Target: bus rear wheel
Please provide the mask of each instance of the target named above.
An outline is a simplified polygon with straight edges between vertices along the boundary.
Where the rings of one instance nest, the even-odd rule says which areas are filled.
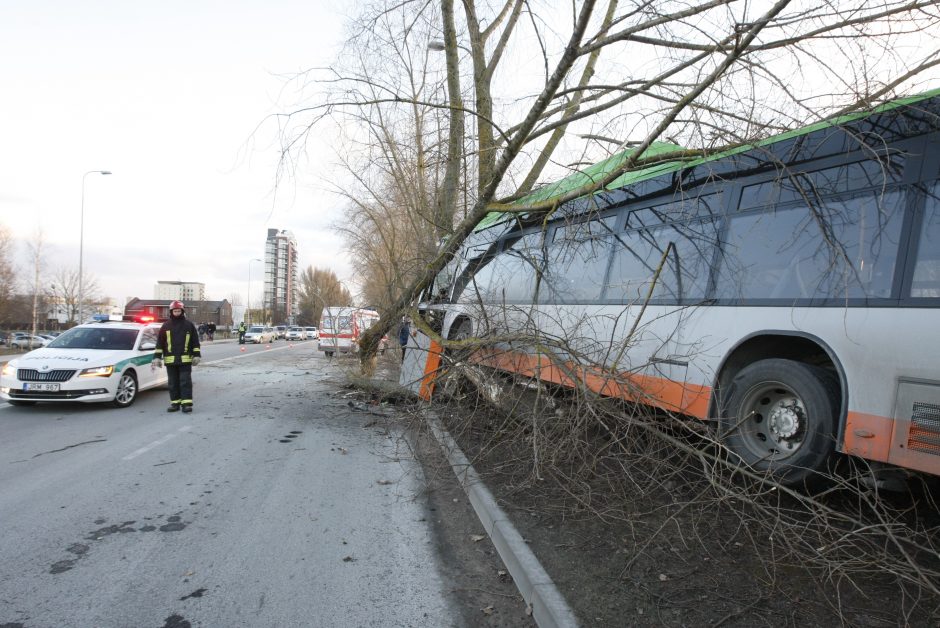
[[[835,436],[838,411],[839,389],[836,377],[825,369],[787,359],[765,359],[743,368],[732,381],[725,410],[720,417],[720,438],[731,452],[756,472],[769,474],[782,484],[792,486],[804,485],[820,479],[835,451]]]

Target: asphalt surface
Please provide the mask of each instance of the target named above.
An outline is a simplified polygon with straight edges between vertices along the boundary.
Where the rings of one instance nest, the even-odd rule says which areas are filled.
[[[109,626],[454,626],[472,625],[471,614],[451,595],[454,566],[441,564],[422,495],[422,471],[394,429],[353,408],[330,378],[339,375],[312,343],[278,343],[270,347],[206,343],[203,363],[195,371],[194,414],[166,414],[168,395],[164,390],[144,392],[130,409],[112,409],[101,405],[61,404],[0,408],[0,623],[8,627]]]

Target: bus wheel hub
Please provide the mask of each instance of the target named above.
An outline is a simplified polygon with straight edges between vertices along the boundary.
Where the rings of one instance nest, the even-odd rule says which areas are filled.
[[[793,438],[799,431],[803,418],[801,410],[795,401],[790,406],[786,405],[782,402],[772,411],[769,422],[771,430],[778,438],[785,439]]]

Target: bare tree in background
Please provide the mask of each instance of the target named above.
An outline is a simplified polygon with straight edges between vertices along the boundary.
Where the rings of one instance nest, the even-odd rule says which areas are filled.
[[[12,302],[15,284],[15,271],[13,263],[14,249],[12,235],[9,229],[4,225],[0,224],[0,323],[10,322],[12,313]]]
[[[300,289],[299,301],[300,305],[299,324],[319,327],[323,309],[330,306],[353,306],[353,298],[348,290],[339,280],[332,270],[309,266],[300,273],[299,281]]]
[[[76,323],[78,319],[79,281],[78,270],[66,267],[58,267],[49,278],[50,282],[46,288],[45,292],[55,304],[64,306],[68,324],[71,325]],[[99,303],[102,299],[96,278],[85,272],[83,284],[86,303]]]
[[[698,156],[848,111],[867,108],[896,95],[924,90],[925,74],[940,64],[937,41],[929,36],[940,20],[936,1],[898,0],[813,3],[782,0],[771,5],[712,0],[655,3],[583,0],[562,8],[540,7],[514,0],[492,5],[463,0],[458,9],[448,0],[440,4],[382,1],[366,6],[345,52],[327,76],[308,83],[322,89],[314,102],[285,115],[285,162],[310,139],[308,132],[329,119],[347,129],[349,149],[375,150],[376,142],[411,148],[414,158],[391,174],[403,198],[411,194],[419,219],[451,232],[445,243],[382,309],[383,319],[364,336],[362,357],[370,356],[401,312],[421,294],[479,221],[491,211],[549,211],[560,203],[599,189],[626,171],[644,164],[645,150],[656,140],[667,139],[689,148],[656,159]],[[536,185],[633,146],[633,155],[606,177],[549,202],[522,207],[510,204]],[[375,208],[376,192],[388,186],[348,186],[344,190],[364,206]],[[370,178],[387,167],[380,159],[355,162],[357,178]],[[453,202],[458,160],[463,179],[475,178],[458,202]],[[441,208],[454,206],[452,229]],[[448,112],[428,124],[430,110]]]
[[[32,299],[32,305],[30,333],[34,336],[38,333],[38,321],[41,308],[41,294],[43,290],[41,282],[41,278],[45,260],[44,256],[45,238],[44,234],[41,228],[37,228],[32,239],[28,243],[29,256],[33,273],[33,279],[31,287]],[[31,342],[29,347],[32,348]]]

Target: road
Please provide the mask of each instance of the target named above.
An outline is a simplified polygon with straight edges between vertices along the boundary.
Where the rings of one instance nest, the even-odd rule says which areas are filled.
[[[0,626],[29,628],[66,626],[183,628],[191,626],[467,626],[468,613],[453,596],[450,568],[440,560],[422,494],[422,475],[403,440],[380,419],[351,407],[336,383],[340,366],[316,351],[316,342],[287,344],[282,341],[269,347],[220,343],[204,345],[204,362],[194,370],[195,410],[191,415],[165,413],[169,395],[165,390],[145,391],[129,409],[75,403],[0,408]]]

